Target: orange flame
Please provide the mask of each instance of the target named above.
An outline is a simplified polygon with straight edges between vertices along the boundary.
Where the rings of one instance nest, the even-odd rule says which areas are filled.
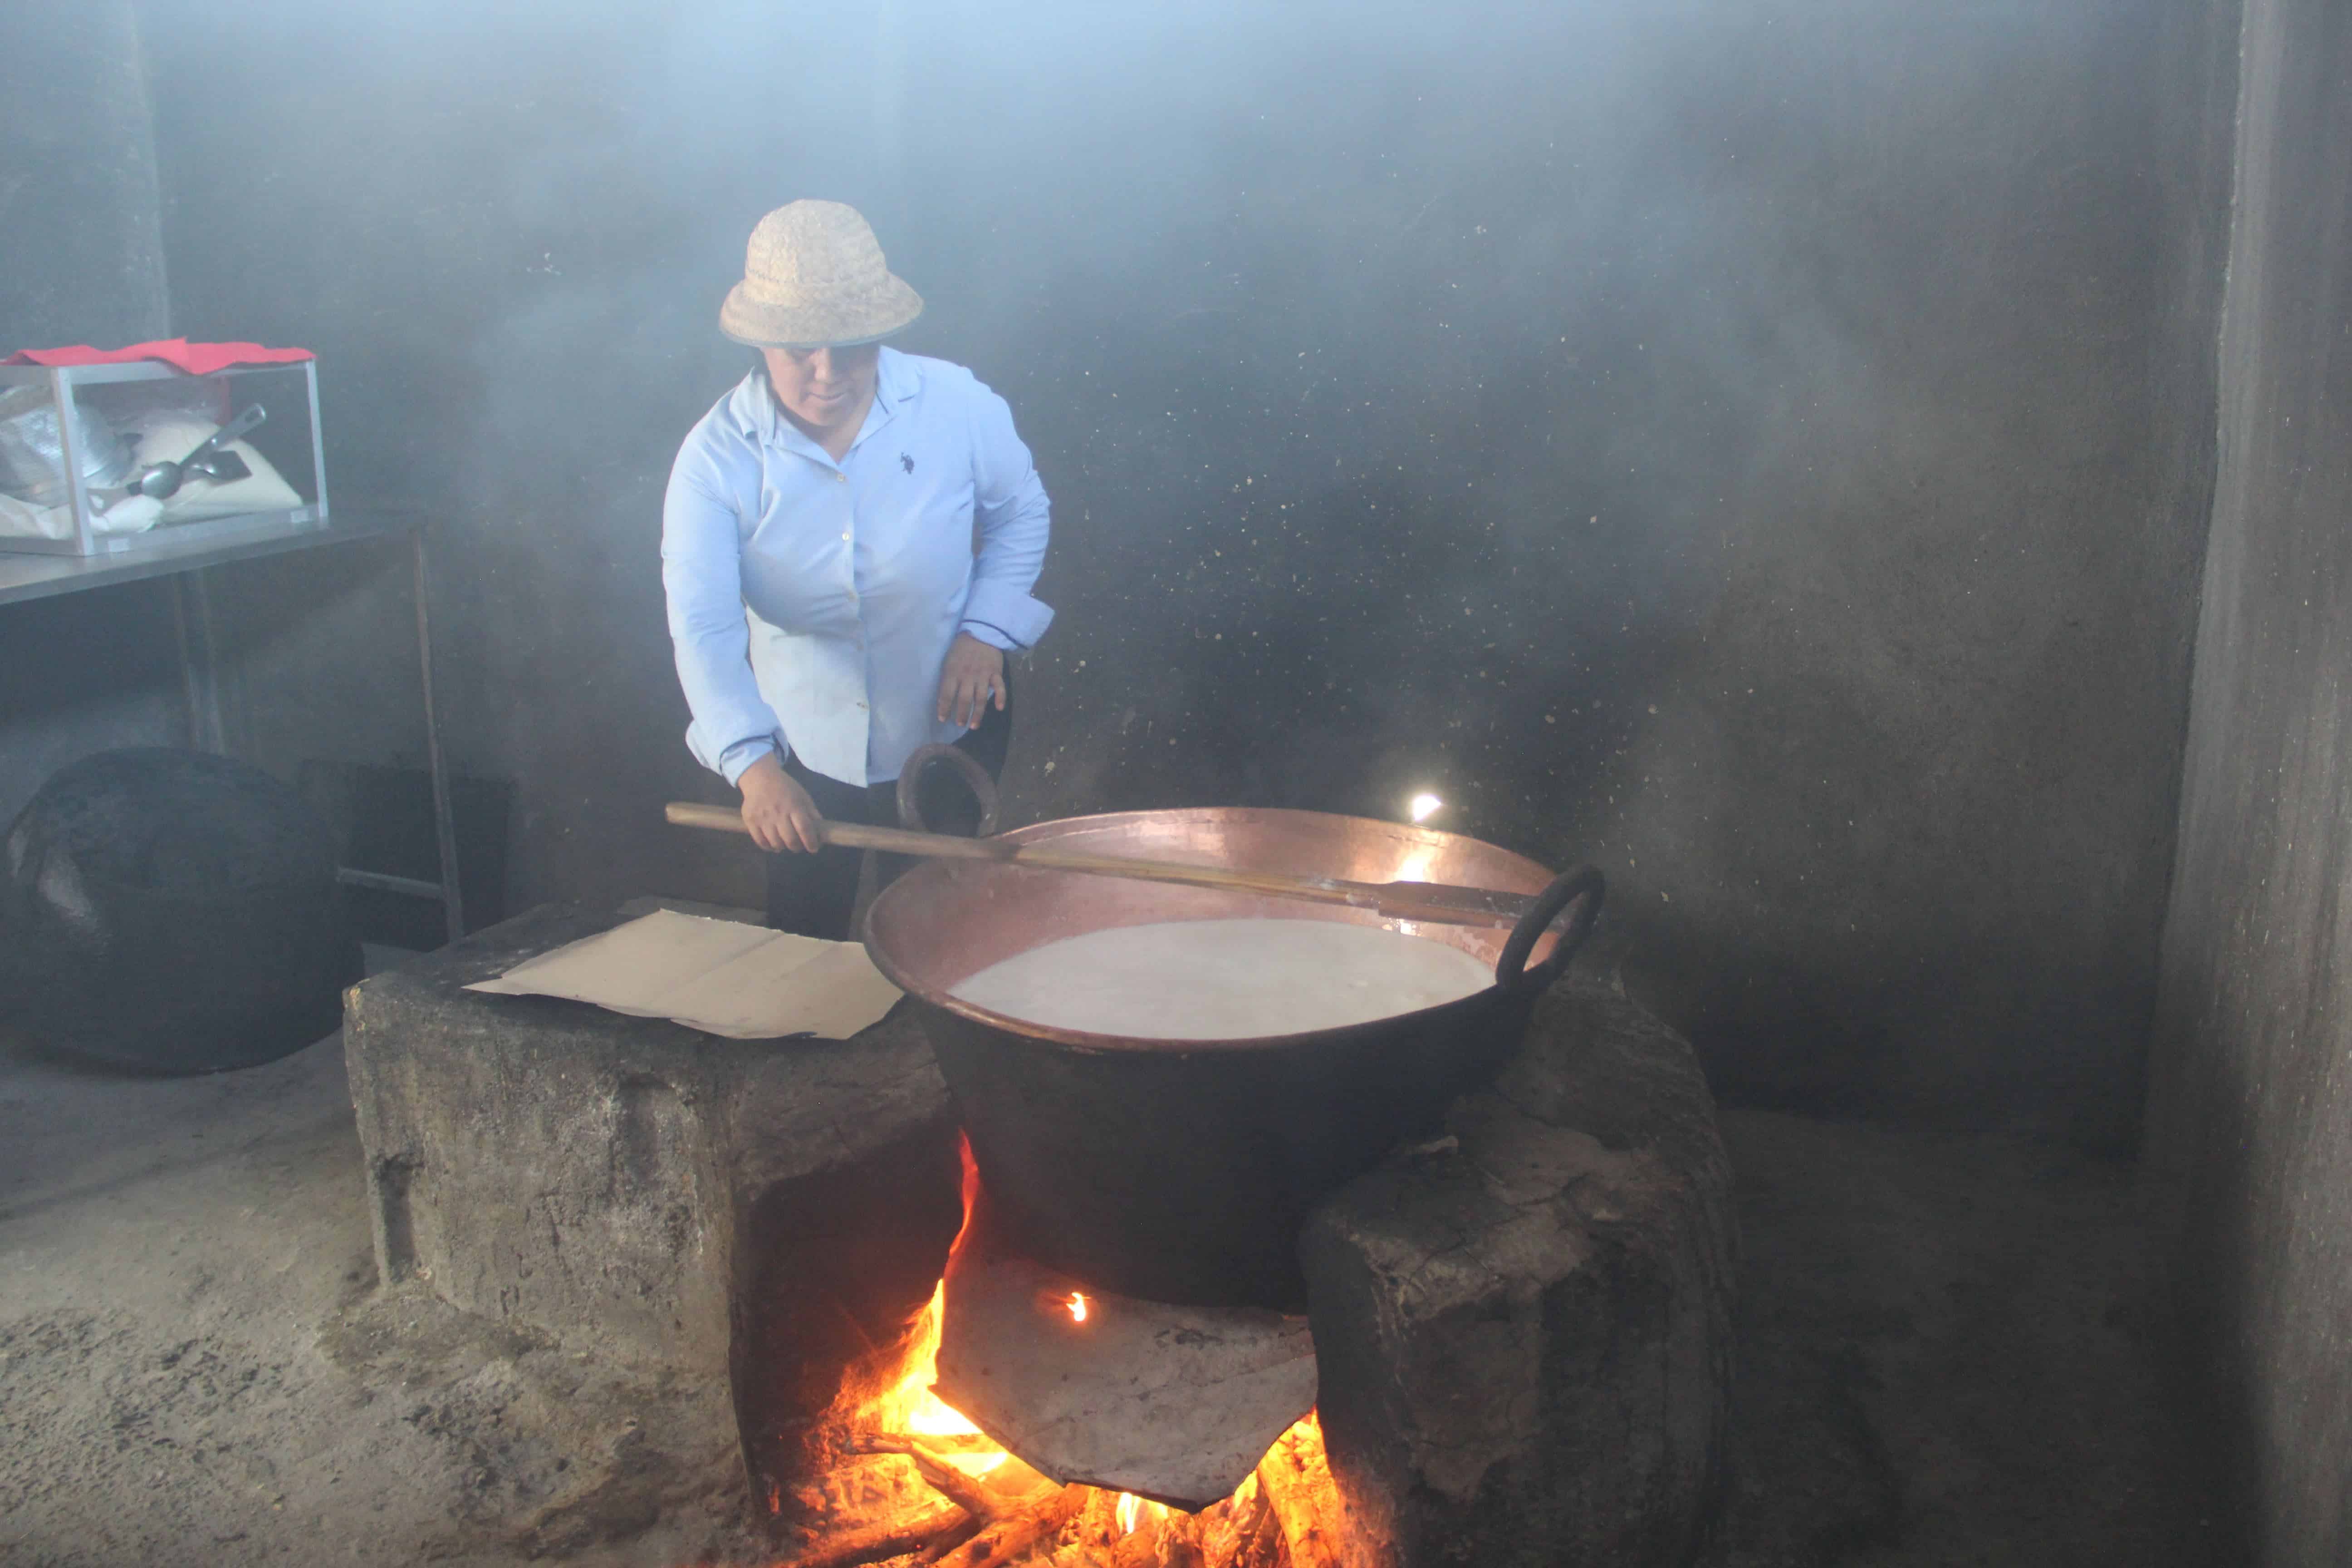
[[[959,1229],[950,1247],[948,1259],[950,1268],[961,1253],[971,1234],[980,1187],[980,1172],[968,1135],[959,1132],[959,1152],[961,1165],[961,1194],[962,1215]]]
[[[1123,1492],[1118,1494],[1115,1513],[1121,1534],[1132,1534],[1146,1522],[1155,1522],[1168,1518],[1172,1510],[1167,1505],[1143,1499],[1134,1494]]]
[[[944,1325],[944,1276],[926,1304],[908,1323],[908,1349],[896,1379],[876,1394],[870,1384],[856,1391],[845,1386],[835,1412],[854,1429],[929,1438],[962,1438],[937,1457],[976,1479],[986,1478],[1011,1460],[1008,1451],[987,1442],[975,1423],[939,1398],[931,1387]],[[1328,1472],[1321,1472],[1322,1441],[1316,1415],[1312,1412],[1286,1433],[1268,1457],[1268,1464],[1283,1458],[1328,1489]],[[1122,1537],[1174,1517],[1171,1506],[1124,1492],[1117,1494],[1114,1516]],[[967,1140],[961,1149],[964,1221],[950,1249],[950,1268],[971,1236],[972,1215],[979,1192],[979,1172]],[[1097,1300],[1076,1289],[1063,1296],[1040,1296],[1040,1309],[1067,1310],[1073,1322],[1085,1323],[1097,1312]],[[1234,1502],[1248,1499],[1259,1487],[1259,1474],[1253,1473],[1234,1494]]]
[[[971,1437],[982,1436],[976,1424],[939,1398],[932,1389],[944,1321],[944,1275],[928,1301],[910,1322],[907,1351],[898,1377],[882,1391],[856,1402],[852,1423],[864,1430],[899,1433],[920,1437]],[[980,1176],[967,1139],[961,1142],[963,1221],[950,1248],[950,1266],[969,1237]],[[986,1476],[1007,1462],[1010,1455],[1000,1447],[943,1455],[945,1461],[975,1477]]]

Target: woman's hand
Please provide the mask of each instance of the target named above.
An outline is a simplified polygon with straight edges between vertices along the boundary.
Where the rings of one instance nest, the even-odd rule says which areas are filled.
[[[751,764],[740,777],[737,784],[743,795],[742,818],[753,840],[763,850],[772,853],[786,851],[813,852],[822,846],[818,833],[824,819],[808,793],[785,772],[777,754],[772,751]]]
[[[977,727],[992,696],[994,706],[1001,710],[1006,706],[1003,652],[966,633],[958,633],[949,651],[943,668],[936,714],[940,721],[953,721],[967,728]]]

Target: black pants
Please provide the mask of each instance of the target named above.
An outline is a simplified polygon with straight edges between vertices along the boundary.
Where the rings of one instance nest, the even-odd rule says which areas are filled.
[[[787,852],[769,857],[767,871],[767,924],[773,929],[828,940],[847,940],[858,890],[863,851],[830,847],[813,853]],[[808,792],[820,813],[828,820],[897,826],[896,780],[866,785],[853,784],[808,771],[795,756],[785,763],[786,772]],[[965,783],[945,768],[933,767],[920,784],[919,804],[932,831],[967,836],[977,829],[979,808]],[[1012,711],[1008,679],[1006,709],[988,708],[981,724],[954,743],[982,763],[992,780],[1001,777],[1009,742]],[[913,865],[909,858],[884,854],[877,868],[884,886]]]

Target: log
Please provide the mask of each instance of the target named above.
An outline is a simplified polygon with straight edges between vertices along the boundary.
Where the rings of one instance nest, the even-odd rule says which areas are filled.
[[[1061,1530],[1085,1505],[1085,1488],[1064,1488],[1046,1495],[1035,1505],[1009,1514],[986,1526],[979,1534],[938,1561],[941,1568],[1003,1568],[1026,1557],[1038,1544]]]
[[[964,1544],[979,1533],[987,1522],[974,1516],[968,1518],[965,1523],[939,1536],[916,1555],[913,1561],[916,1568],[923,1568],[936,1563],[949,1552]]]
[[[1160,1554],[1159,1550],[1161,1521],[1146,1520],[1117,1542],[1111,1552],[1112,1568],[1158,1568]]]
[[[1235,1568],[1289,1568],[1288,1548],[1278,1514],[1269,1505],[1259,1516],[1255,1531],[1245,1550],[1236,1558]]]
[[[1163,1520],[1159,1542],[1157,1568],[1228,1568],[1223,1561],[1212,1562],[1206,1545],[1210,1522],[1203,1513],[1176,1513]]]
[[[966,1454],[998,1451],[1001,1446],[982,1432],[925,1435],[919,1437],[906,1433],[882,1433],[875,1435],[876,1440],[893,1443],[918,1443],[932,1453],[941,1455]]]
[[[960,1508],[925,1515],[914,1521],[879,1525],[824,1541],[807,1552],[784,1561],[781,1568],[857,1568],[923,1550],[942,1536],[950,1536],[975,1521]]]
[[[1347,1527],[1344,1509],[1321,1446],[1319,1430],[1309,1435],[1294,1426],[1269,1450],[1257,1471],[1261,1489],[1267,1492],[1295,1568],[1356,1568],[1346,1550],[1353,1538]]]
[[[1115,1491],[1091,1487],[1081,1488],[1086,1495],[1079,1515],[1079,1527],[1085,1540],[1100,1550],[1100,1554],[1106,1558],[1121,1533],[1117,1519],[1118,1495]]]
[[[926,1485],[984,1522],[992,1520],[1005,1510],[1003,1502],[978,1480],[946,1462],[941,1457],[911,1439],[868,1437],[851,1445],[850,1452],[868,1454],[896,1454],[908,1458]]]
[[[1234,1496],[1202,1514],[1201,1542],[1204,1556],[1218,1568],[1240,1568],[1245,1562],[1253,1539],[1271,1510],[1263,1489],[1253,1480],[1245,1483]]]

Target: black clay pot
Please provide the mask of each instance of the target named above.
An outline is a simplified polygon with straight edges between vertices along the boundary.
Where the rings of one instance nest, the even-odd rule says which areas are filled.
[[[0,1014],[16,1032],[49,1049],[131,1070],[185,1075],[248,1066],[284,1057],[340,1027],[342,989],[360,976],[361,956],[337,893],[335,847],[328,825],[293,791],[257,767],[219,756],[162,748],[100,752],[67,767],[45,784],[8,831],[0,879]]]

